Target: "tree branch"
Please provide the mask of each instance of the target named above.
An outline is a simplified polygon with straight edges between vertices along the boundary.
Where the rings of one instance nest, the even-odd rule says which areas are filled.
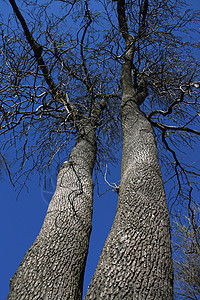
[[[145,27],[146,20],[148,9],[148,0],[144,0],[144,4],[143,2],[141,9],[140,10],[140,15],[142,15],[142,18],[139,30],[139,33],[141,34],[146,31],[145,30],[146,25]]]
[[[135,95],[135,91],[134,86],[132,81],[132,77],[131,73],[133,64],[133,59],[135,48],[135,40],[133,36],[129,33],[125,12],[125,0],[118,0],[117,5],[118,18],[119,26],[120,31],[126,43],[124,58],[124,61],[122,65],[121,77],[121,81],[123,96],[134,97]]]
[[[42,71],[45,80],[51,91],[51,92],[55,99],[56,99],[63,104],[64,103],[67,107],[70,112],[72,110],[70,104],[66,101],[65,100],[65,95],[59,90],[57,86],[53,80],[47,67],[41,55],[42,53],[42,45],[39,45],[35,40],[29,30],[25,20],[16,4],[15,0],[9,0],[14,12],[16,15],[23,29],[26,38],[34,53],[34,55],[37,61],[38,65]]]
[[[169,106],[167,111],[157,110],[150,112],[148,116],[147,117],[150,122],[151,120],[152,116],[156,114],[162,114],[164,116],[171,114],[172,112],[173,107],[177,104],[181,102],[183,102],[184,97],[184,93],[183,90],[180,97],[181,98],[176,100]]]
[[[87,24],[85,26],[81,40],[81,57],[83,62],[83,66],[87,81],[87,88],[91,93],[92,84],[89,75],[87,66],[83,48],[84,46],[84,42],[85,36],[90,25],[91,25],[92,21],[89,10],[87,1],[85,1],[86,10],[85,12],[85,16],[88,20]]]
[[[167,125],[157,122],[151,121],[151,124],[156,127],[162,130],[166,130],[179,131],[183,131],[191,133],[198,135],[200,135],[200,131],[190,128],[184,126],[187,126],[185,125],[178,127],[180,126],[171,126]],[[195,116],[196,117],[198,114]]]
[[[125,10],[125,0],[118,0],[117,5],[118,19],[120,31],[121,32],[123,37],[126,42],[129,37],[129,33],[126,19]]]
[[[192,200],[192,194],[193,188],[188,177],[187,171],[185,170],[181,164],[178,159],[175,151],[171,148],[167,142],[165,137],[166,129],[162,130],[162,140],[167,150],[172,153],[173,157],[175,161],[175,167],[174,167],[177,180],[179,189],[176,196],[176,200],[174,202],[176,201],[181,192],[182,186],[180,179],[180,176],[178,170],[178,166],[183,173],[186,180],[187,184],[189,188],[188,195],[188,207],[190,212],[192,212],[191,204]],[[173,204],[172,205],[173,207]]]

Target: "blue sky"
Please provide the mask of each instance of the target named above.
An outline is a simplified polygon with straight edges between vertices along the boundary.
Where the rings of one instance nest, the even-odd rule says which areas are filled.
[[[53,188],[44,189],[42,182],[40,187],[38,184],[38,178],[36,174],[31,179],[28,185],[29,187],[29,194],[24,189],[16,202],[17,195],[12,186],[8,182],[4,181],[0,182],[1,196],[0,227],[1,244],[0,249],[0,255],[1,259],[0,266],[0,300],[5,300],[9,291],[9,278],[11,278],[23,258],[24,255],[35,239],[41,228],[46,212],[48,205],[48,200],[52,190],[55,186],[55,180],[52,181],[51,186]],[[113,221],[117,202],[117,193],[110,190],[104,195],[99,198],[95,189],[93,221],[93,228],[91,238],[84,285],[84,293],[85,293],[89,284],[99,258],[104,243]],[[120,166],[116,166],[115,168],[111,167],[112,177],[113,182],[120,180]],[[99,182],[106,185],[102,177]],[[103,189],[109,189],[109,186],[104,186]],[[111,181],[109,174],[106,178]]]
[[[55,186],[55,178],[51,183],[51,189],[45,190],[42,181],[40,186],[39,184],[38,177],[36,172],[28,183],[29,189],[29,193],[24,189],[16,201],[17,194],[7,178],[4,178],[0,183],[1,199],[0,222],[0,237],[1,241],[0,248],[0,300],[5,300],[9,290],[9,278],[11,278],[16,270],[24,255],[35,239],[40,230],[48,205],[49,196]],[[110,191],[98,198],[95,188],[94,203],[93,227],[88,259],[86,269],[86,273],[84,285],[84,294],[86,291],[101,252],[101,250],[113,221],[117,202],[117,193]],[[108,175],[108,180],[114,182],[120,180],[120,164],[115,167],[111,167],[111,171],[112,177]],[[191,0],[190,2],[193,7],[200,10],[200,0]],[[199,156],[195,158],[200,160],[200,153],[196,151],[195,155]],[[103,178],[100,178],[100,182],[105,185]]]

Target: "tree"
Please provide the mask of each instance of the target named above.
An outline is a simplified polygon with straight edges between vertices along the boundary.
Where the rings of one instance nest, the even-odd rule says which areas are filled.
[[[45,172],[51,164],[55,164],[58,170],[57,187],[49,206],[43,226],[37,238],[26,254],[21,264],[11,281],[8,299],[46,298],[51,299],[81,299],[83,279],[91,229],[93,189],[92,174],[94,166],[100,171],[100,164],[114,160],[114,151],[120,143],[120,121],[123,134],[123,147],[121,169],[121,181],[118,189],[119,197],[116,215],[85,299],[173,299],[173,274],[170,225],[165,193],[158,157],[159,156],[162,169],[167,173],[167,182],[174,182],[172,192],[172,204],[180,202],[190,211],[193,200],[192,192],[197,183],[192,179],[200,175],[193,166],[185,166],[180,159],[179,144],[193,146],[196,136],[200,135],[198,130],[199,118],[199,66],[195,56],[195,50],[199,47],[187,36],[196,31],[192,24],[199,20],[198,13],[187,10],[185,1],[123,1],[100,1],[94,4],[84,1],[50,1],[44,4],[38,4],[36,0],[27,4],[23,0],[27,13],[25,20],[14,0],[8,0],[13,7],[17,28],[13,31],[12,18],[7,25],[2,23],[1,66],[1,131],[5,138],[2,148],[1,156],[11,180],[13,180],[9,165],[3,150],[13,146],[17,149],[16,162],[21,172],[15,180],[26,179],[34,168]],[[60,168],[59,156],[63,151],[67,159]],[[58,15],[53,12],[61,8]],[[66,155],[66,147],[70,154]],[[30,167],[30,158],[33,163]]]
[[[177,299],[198,299],[200,295],[200,259],[200,253],[199,220],[199,206],[196,206],[193,210],[194,214],[182,220],[177,219],[174,223],[174,234],[176,238],[174,245],[174,251],[176,255],[174,262],[176,283],[175,290]]]

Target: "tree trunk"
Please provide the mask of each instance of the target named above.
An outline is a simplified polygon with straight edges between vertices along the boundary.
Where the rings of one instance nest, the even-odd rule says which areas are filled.
[[[121,180],[118,203],[116,214],[112,227],[102,251],[98,265],[84,300],[93,299],[137,299],[141,300],[148,299],[164,299],[169,300],[173,298],[173,273],[170,232],[170,225],[164,188],[157,154],[156,145],[151,125],[139,108],[133,96],[129,95],[123,97],[121,107],[123,138],[123,147],[121,171]]]
[[[91,229],[93,198],[93,187],[92,174],[96,153],[96,147],[95,130],[90,126],[85,126],[84,136],[80,135],[77,140],[76,146],[72,150],[68,161],[64,163],[58,174],[56,191],[49,205],[47,213],[41,231],[33,244],[25,255],[23,260],[18,269],[11,280],[8,298],[14,300],[21,299],[82,299],[82,291],[83,279]]]

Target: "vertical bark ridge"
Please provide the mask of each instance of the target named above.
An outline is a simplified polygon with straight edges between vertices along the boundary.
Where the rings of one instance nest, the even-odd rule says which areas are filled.
[[[58,173],[56,190],[50,203],[48,209],[41,231],[33,244],[27,252],[17,271],[11,280],[8,300],[37,299],[82,299],[82,293],[83,277],[88,249],[92,218],[93,194],[93,187],[92,174],[96,153],[95,129],[87,125],[83,136],[78,138],[76,145],[72,150],[68,161],[65,162]]]
[[[130,99],[123,97],[121,106],[123,137],[123,147],[121,171],[121,182],[117,209],[115,218],[111,229],[103,249],[94,275],[84,300],[93,299],[164,299],[168,300],[173,298],[173,272],[171,250],[170,226],[164,188],[157,153],[156,146],[151,125],[132,98]]]

